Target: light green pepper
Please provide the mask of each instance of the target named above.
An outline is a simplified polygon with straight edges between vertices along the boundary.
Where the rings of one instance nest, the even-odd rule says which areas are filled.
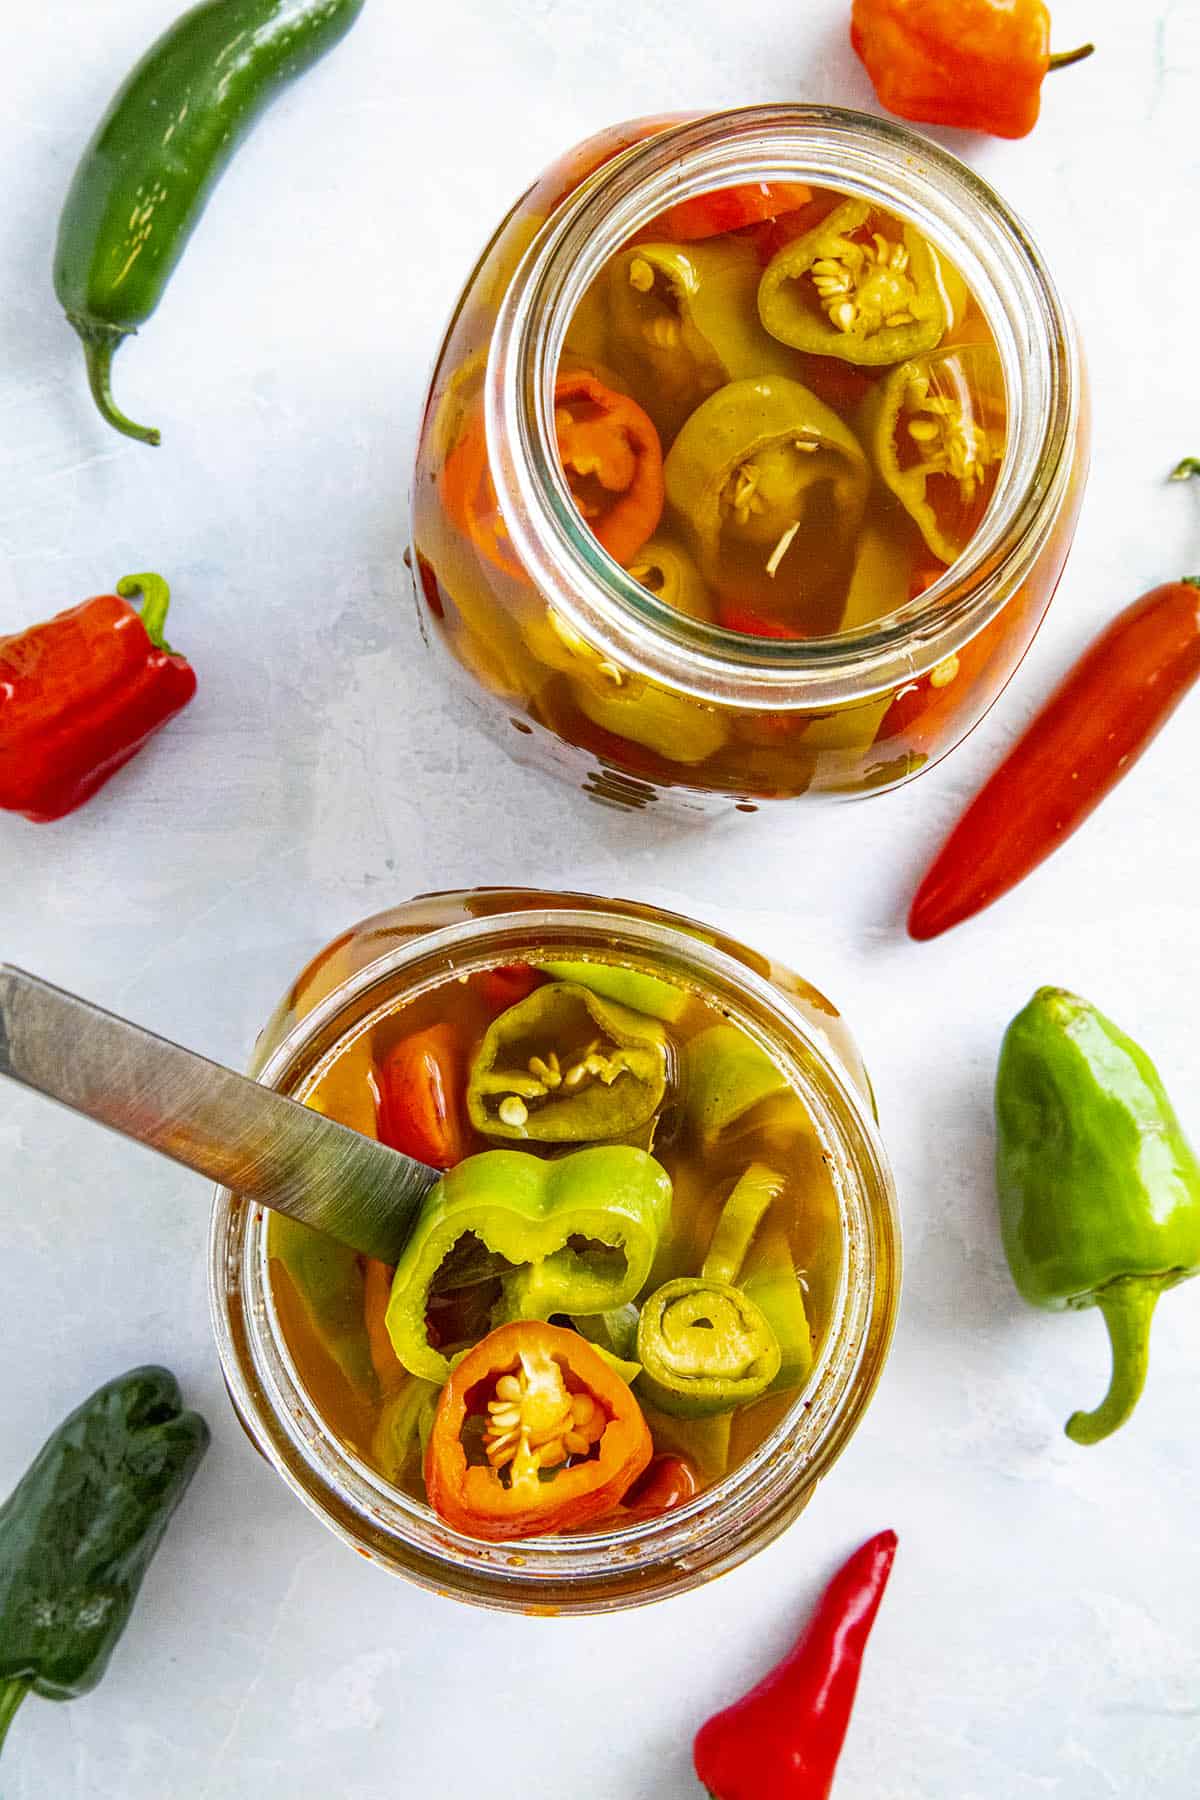
[[[661,1411],[681,1417],[696,1418],[731,1410],[767,1391],[780,1368],[780,1350],[771,1327],[755,1303],[731,1284],[690,1277],[672,1281],[655,1291],[642,1307],[638,1333],[638,1357],[643,1366],[640,1392]]]
[[[686,1119],[703,1144],[709,1145],[729,1126],[767,1097],[785,1091],[788,1085],[783,1074],[761,1048],[738,1027],[728,1024],[710,1027],[690,1040],[685,1049]]]
[[[269,1229],[269,1253],[287,1273],[317,1340],[359,1394],[373,1395],[378,1388],[364,1323],[364,1280],[359,1253],[280,1213],[273,1213]]]
[[[666,1094],[668,1064],[665,1032],[659,1022],[572,982],[556,982],[541,987],[499,1016],[488,1029],[471,1069],[467,1091],[468,1112],[474,1128],[487,1136],[520,1141],[575,1143],[628,1137],[657,1115]]]
[[[447,1358],[429,1343],[425,1323],[429,1294],[444,1263],[464,1240],[507,1264],[498,1318],[547,1320],[555,1314],[600,1314],[627,1304],[645,1284],[672,1205],[672,1184],[664,1168],[645,1152],[627,1144],[591,1147],[552,1161],[514,1150],[489,1151],[470,1157],[445,1174],[428,1195],[395,1273],[386,1322],[396,1355],[410,1373],[441,1383],[451,1371]]]
[[[687,1004],[688,995],[685,989],[646,972],[611,963],[555,960],[538,965],[556,979],[583,986],[602,997],[613,1000],[632,1010],[666,1022],[676,1021]]]
[[[705,1280],[728,1283],[736,1283],[762,1220],[783,1189],[784,1182],[782,1177],[762,1163],[754,1163],[741,1176],[724,1205],[702,1267],[702,1274]]]
[[[380,1415],[372,1441],[372,1456],[380,1472],[394,1485],[400,1485],[407,1474],[419,1468],[432,1426],[441,1390],[438,1384],[413,1376],[385,1405]]]
[[[739,1282],[743,1292],[759,1309],[772,1328],[780,1350],[780,1367],[772,1386],[777,1390],[801,1386],[808,1378],[814,1362],[814,1346],[803,1295],[786,1230],[777,1220],[768,1219],[758,1230],[749,1267]]]
[[[710,622],[716,617],[715,596],[689,554],[680,546],[664,535],[655,535],[637,554],[628,567],[629,575],[664,604],[687,616]]]

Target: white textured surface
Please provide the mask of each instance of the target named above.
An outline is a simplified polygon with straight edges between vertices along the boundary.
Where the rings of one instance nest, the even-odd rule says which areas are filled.
[[[602,811],[501,760],[425,668],[401,561],[413,424],[435,339],[477,246],[510,200],[554,154],[595,127],[638,113],[779,97],[873,104],[845,39],[845,0],[762,0],[752,9],[694,0],[622,8],[581,0],[466,0],[424,8],[377,0],[339,53],[282,103],[230,173],[150,329],[118,359],[120,401],[165,430],[158,454],[109,435],[90,410],[74,340],[56,313],[48,273],[57,204],[93,119],[176,0],[43,0],[8,21],[0,126],[3,438],[0,442],[0,632],[31,622],[140,568],[162,568],[176,588],[172,637],[194,657],[202,690],[187,714],[77,818],[47,829],[0,817],[0,953],[235,1064],[299,962],[353,919],[420,888],[518,879],[635,894],[714,918],[794,962],[844,1007],[871,1063],[902,1191],[909,1268],[898,1341],[878,1398],[856,1440],[797,1528],[757,1561],[707,1590],[643,1614],[558,1624],[476,1614],[383,1578],[313,1523],[250,1448],[228,1411],[208,1333],[203,1268],[206,1195],[169,1168],[15,1091],[0,1094],[2,1491],[58,1418],[99,1380],[140,1359],[167,1360],[214,1425],[215,1445],[148,1579],[136,1616],[102,1689],[70,1707],[27,1702],[4,1759],[7,1800],[154,1800],[571,1794],[579,1800],[691,1800],[691,1732],[780,1652],[835,1562],[877,1527],[895,1525],[902,1542],[839,1777],[838,1800],[1188,1800],[1200,1787],[1199,1286],[1163,1301],[1149,1389],[1135,1422],[1106,1447],[1079,1451],[1060,1435],[1067,1412],[1098,1397],[1106,1371],[1101,1324],[1026,1311],[1011,1288],[993,1224],[989,1090],[1001,1028],[1040,981],[1077,985],[1147,1042],[1200,1133],[1200,1041],[1195,1028],[1199,698],[1068,851],[993,914],[930,947],[910,946],[897,927],[916,872],[961,802],[1101,619],[1151,583],[1200,564],[1196,497],[1161,480],[1200,435],[1196,324],[1200,18],[1187,0],[1062,0],[1055,42],[1098,41],[1094,62],[1054,80],[1035,136],[1015,146],[945,135],[1026,214],[1077,309],[1095,380],[1097,456],[1078,541],[1051,618],[1005,703],[951,763],[892,798],[668,831]]]

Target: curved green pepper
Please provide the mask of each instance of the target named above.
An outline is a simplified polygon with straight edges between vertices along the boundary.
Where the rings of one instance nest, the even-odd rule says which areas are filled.
[[[157,446],[159,431],[135,425],[116,408],[110,390],[111,359],[121,342],[152,315],[225,167],[271,100],[331,49],[353,26],[366,0],[209,0],[186,11],[152,46],[117,93],[82,156],[61,214],[54,265],[55,293],[84,345],[91,392],[104,419],[124,434]]]
[[[887,366],[934,347],[944,335],[950,312],[942,261],[924,238],[910,225],[901,225],[875,210],[866,199],[851,199],[834,209],[818,226],[779,251],[763,273],[758,292],[759,313],[767,332],[784,343],[802,351],[832,356],[859,366]]]
[[[668,1022],[676,1021],[688,1002],[687,990],[661,978],[622,965],[598,962],[555,960],[538,965],[556,979],[585,987],[594,993],[617,1002],[637,1012]]]
[[[651,1295],[641,1309],[638,1334],[638,1358],[644,1367],[639,1392],[662,1412],[692,1419],[730,1410],[764,1393],[778,1375],[781,1351],[769,1324],[755,1303],[730,1284],[691,1277],[670,1281]]]
[[[762,269],[756,250],[750,242],[727,236],[684,245],[667,242],[639,244],[616,255],[608,269],[609,325],[608,358],[635,383],[659,429],[671,437],[698,403],[728,381],[795,370],[795,359],[759,322],[756,301]]]
[[[688,553],[665,536],[655,535],[637,554],[628,567],[629,575],[664,604],[687,616],[711,622],[716,614],[715,599],[708,584]]]
[[[712,1026],[689,1040],[684,1051],[685,1107],[687,1121],[705,1146],[710,1146],[721,1133],[761,1101],[787,1089],[786,1078],[771,1059],[745,1032],[731,1024]]]
[[[284,1268],[316,1338],[356,1392],[374,1397],[378,1388],[364,1325],[364,1279],[360,1254],[321,1232],[277,1212],[271,1215],[268,1232],[268,1254]]]
[[[379,1470],[392,1485],[400,1485],[407,1473],[420,1467],[441,1391],[439,1384],[413,1376],[383,1407],[372,1440],[372,1455]]]
[[[1007,1028],[996,1081],[997,1177],[1001,1228],[1008,1261],[1018,1289],[1032,1304],[1054,1309],[1100,1307],[1111,1337],[1113,1365],[1109,1392],[1098,1410],[1073,1414],[1066,1432],[1076,1443],[1093,1444],[1117,1429],[1130,1416],[1145,1383],[1151,1317],[1160,1292],[1200,1272],[1200,1164],[1185,1138],[1160,1078],[1146,1053],[1089,1003],[1061,989],[1043,988]]]
[[[133,1608],[147,1567],[209,1444],[209,1431],[200,1415],[183,1409],[178,1384],[168,1369],[150,1366],[134,1369],[98,1389],[53,1432],[0,1510],[0,1746],[16,1710],[29,1691],[59,1702],[87,1693],[100,1681]]]
[[[450,1363],[427,1339],[426,1316],[429,1294],[445,1261],[464,1239],[507,1264],[497,1323],[508,1317],[546,1320],[556,1314],[602,1314],[627,1304],[645,1283],[672,1204],[672,1184],[665,1170],[645,1152],[627,1144],[592,1147],[553,1161],[515,1150],[488,1151],[468,1158],[446,1174],[427,1195],[410,1240],[397,1267],[387,1313],[387,1326],[397,1357],[410,1372],[441,1384],[449,1375]]]
[[[800,383],[782,376],[735,381],[719,390],[689,417],[667,456],[663,470],[668,501],[694,538],[702,568],[720,585],[722,559],[728,553],[747,553],[773,579],[797,536],[848,540],[859,525],[869,489],[870,471],[859,441],[839,416]]]
[[[779,1221],[769,1218],[758,1228],[749,1262],[738,1283],[745,1295],[757,1305],[773,1330],[780,1349],[780,1369],[772,1386],[777,1390],[796,1388],[807,1380],[814,1363],[814,1343],[803,1294],[787,1232]]]
[[[914,521],[931,552],[944,563],[954,562],[975,530],[993,490],[1004,454],[1006,406],[1003,371],[998,352],[989,344],[963,344],[916,357],[891,373],[864,401],[860,423],[877,472]]]
[[[701,1270],[704,1280],[727,1283],[736,1283],[758,1229],[769,1208],[782,1191],[784,1184],[783,1178],[764,1164],[754,1163],[742,1174],[723,1207]]]
[[[470,1122],[483,1134],[504,1139],[553,1143],[577,1143],[626,1137],[655,1117],[666,1095],[668,1064],[665,1031],[656,1021],[571,982],[555,982],[535,989],[526,999],[502,1013],[488,1029],[472,1067],[466,1092]]]

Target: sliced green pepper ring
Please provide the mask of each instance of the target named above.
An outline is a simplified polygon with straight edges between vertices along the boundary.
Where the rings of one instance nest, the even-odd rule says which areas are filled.
[[[659,977],[621,965],[598,962],[554,960],[537,965],[556,979],[585,987],[595,994],[617,1002],[635,1011],[668,1022],[676,1021],[689,1000],[687,991]]]
[[[769,1323],[755,1303],[731,1284],[689,1277],[670,1281],[651,1295],[642,1307],[638,1333],[638,1360],[644,1365],[639,1389],[648,1402],[667,1414],[695,1418],[728,1411],[764,1393],[779,1373],[780,1349]]]
[[[627,1137],[655,1116],[664,1102],[669,1071],[666,1035],[661,1023],[573,982],[554,982],[535,989],[525,1000],[506,1010],[490,1025],[472,1066],[467,1089],[468,1113],[475,1128],[487,1136],[522,1141],[581,1143]]]
[[[704,1145],[711,1145],[720,1134],[766,1097],[784,1092],[788,1086],[784,1075],[762,1049],[738,1027],[729,1024],[713,1026],[695,1036],[687,1044],[685,1054],[686,1120]]]
[[[772,376],[729,383],[698,408],[681,429],[665,461],[667,500],[694,540],[702,568],[721,590],[727,559],[743,554],[771,589],[796,539],[797,563],[817,562],[829,541],[847,543],[860,523],[870,483],[869,464],[855,435],[835,413],[800,383],[785,377]]]
[[[912,359],[891,373],[864,402],[861,414],[862,432],[880,476],[915,522],[931,552],[947,565],[959,556],[980,523],[994,490],[1005,451],[1007,411],[1002,363],[995,348],[986,344],[961,344]]]
[[[724,237],[686,244],[666,242],[639,244],[618,254],[608,266],[610,334],[606,355],[647,394],[647,411],[670,436],[701,400],[731,379],[794,371],[794,357],[762,328],[755,305],[762,267],[750,241]]]
[[[755,1163],[748,1168],[738,1180],[724,1205],[702,1267],[702,1276],[709,1281],[736,1283],[761,1223],[774,1201],[779,1197],[785,1185],[783,1177],[762,1163]]]
[[[773,1385],[777,1389],[799,1388],[808,1378],[814,1363],[814,1345],[802,1290],[787,1232],[776,1219],[768,1217],[759,1227],[748,1263],[739,1280],[743,1293],[759,1308],[774,1332],[781,1353],[780,1369]]]
[[[961,284],[930,245],[910,224],[900,224],[862,198],[846,200],[812,230],[777,252],[761,278],[758,301],[761,320],[771,335],[798,350],[832,356],[859,366],[885,367],[936,346],[943,336],[956,305],[947,283]]]
[[[642,547],[628,567],[628,573],[662,603],[687,616],[711,622],[716,614],[715,599],[707,583],[689,554],[680,546],[659,533]]]
[[[592,1147],[552,1161],[512,1149],[483,1152],[456,1165],[429,1193],[397,1268],[385,1319],[396,1356],[410,1373],[443,1383],[451,1369],[447,1356],[430,1342],[426,1324],[431,1288],[446,1285],[445,1270],[452,1257],[476,1262],[499,1275],[503,1294],[497,1312],[508,1319],[546,1320],[556,1314],[604,1314],[627,1305],[646,1283],[672,1204],[672,1183],[664,1168],[644,1151],[626,1144]]]

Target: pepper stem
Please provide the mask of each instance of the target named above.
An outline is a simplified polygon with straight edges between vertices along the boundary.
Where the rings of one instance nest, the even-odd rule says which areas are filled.
[[[120,597],[131,600],[143,595],[143,603],[140,614],[141,621],[152,644],[169,655],[173,653],[165,638],[164,631],[170,598],[169,584],[159,574],[147,572],[125,576],[116,585],[116,592]]]
[[[1086,59],[1095,52],[1095,44],[1087,43],[1069,52],[1053,54],[1049,57],[1048,66],[1048,72],[1067,67]]]
[[[1169,479],[1173,481],[1181,481],[1200,476],[1200,457],[1186,457],[1178,463],[1172,471]]]
[[[17,1711],[30,1689],[30,1683],[22,1679],[13,1679],[0,1683],[0,1750],[2,1750],[9,1726]]]
[[[131,420],[117,407],[111,392],[111,371],[114,354],[127,333],[113,328],[92,326],[78,318],[67,315],[82,340],[90,389],[98,410],[107,423],[126,436],[156,447],[161,443],[161,433],[155,428],[142,427]]]
[[[1098,1293],[1097,1301],[1108,1329],[1112,1351],[1112,1371],[1109,1390],[1100,1406],[1092,1412],[1075,1412],[1067,1422],[1065,1434],[1080,1445],[1093,1445],[1115,1432],[1131,1415],[1144,1387],[1148,1365],[1150,1325],[1161,1287],[1156,1281],[1138,1277],[1117,1278]]]

